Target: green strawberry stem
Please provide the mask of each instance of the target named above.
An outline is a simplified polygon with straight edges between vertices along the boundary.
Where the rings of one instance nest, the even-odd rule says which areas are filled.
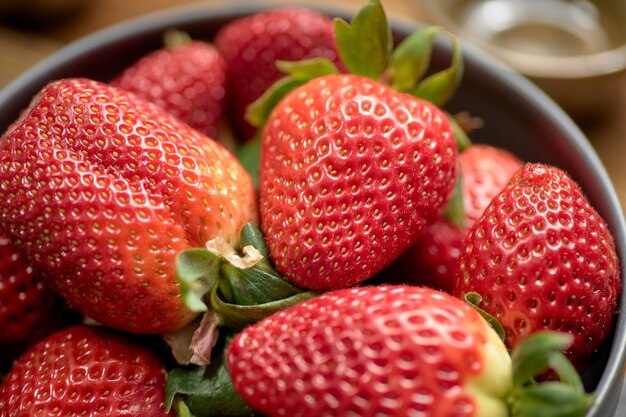
[[[409,93],[416,97],[429,101],[440,107],[446,104],[460,84],[464,70],[464,66],[461,48],[455,36],[438,26],[426,26],[410,35],[401,42],[393,52],[390,65],[387,69],[387,73],[391,86],[398,91]],[[422,79],[430,63],[435,37],[438,33],[448,37],[452,46],[452,59],[449,67],[433,74],[426,78]],[[448,114],[448,120],[451,126],[460,152],[472,144],[466,133],[461,127],[453,116]]]
[[[204,295],[213,287],[217,279],[222,260],[214,254],[204,249],[190,249],[184,251],[177,255],[175,263],[176,273],[181,295],[184,303],[191,311],[200,312],[207,311],[208,307],[203,300]]]
[[[459,123],[456,117],[452,115],[446,113],[447,117],[452,129],[453,133],[455,137],[458,150],[461,152],[468,148],[472,143],[467,134],[467,133]]]
[[[258,250],[263,257],[256,265],[257,267],[261,267],[266,270],[275,272],[270,260],[270,253],[264,237],[260,229],[253,224],[245,224],[240,233],[240,237],[242,242],[247,245],[251,245]]]
[[[550,357],[548,361],[548,367],[553,370],[559,377],[560,381],[570,385],[579,391],[583,391],[584,389],[581,379],[576,369],[563,353],[559,351],[560,352],[554,352]]]
[[[175,47],[185,45],[191,43],[192,39],[189,34],[183,31],[175,29],[170,29],[165,32],[163,36],[163,42],[166,47]]]
[[[391,63],[387,71],[391,87],[402,92],[408,92],[414,90],[419,79],[423,77],[430,63],[430,59],[432,54],[434,31],[429,28],[422,30],[418,30],[403,40],[395,49],[391,57]],[[436,26],[431,29],[438,29]]]
[[[512,353],[514,387],[509,397],[510,413],[512,417],[583,417],[593,402],[593,394],[589,394],[584,391],[583,385],[576,370],[563,353],[572,342],[574,338],[569,334],[550,331],[538,331],[530,336],[514,349]],[[554,371],[560,380],[540,383],[535,382],[536,377],[540,376],[549,370]]]
[[[221,298],[218,290],[212,290],[210,296],[210,302],[213,308],[218,314],[220,318],[220,325],[227,327],[234,330],[240,330],[269,316],[280,311],[317,296],[319,294],[311,291],[305,292],[301,292],[279,300],[258,304],[253,304],[247,305],[228,303]]]
[[[218,287],[222,296],[225,301],[242,305],[256,305],[283,299],[303,292],[286,281],[278,274],[256,267],[242,269],[234,266],[228,263],[223,263],[221,271],[223,275]]]
[[[184,401],[185,400],[180,399],[175,401],[174,406],[176,414],[177,417],[197,417],[192,414]]]
[[[533,382],[536,375],[547,369],[551,356],[567,348],[573,342],[573,336],[565,333],[537,332],[530,337],[518,348],[513,350],[512,354],[513,366],[513,376],[515,385],[521,385]]]
[[[499,321],[493,316],[484,310],[479,307],[479,306],[482,301],[482,296],[475,292],[471,292],[464,295],[464,300],[477,311],[494,330],[502,341],[506,340],[505,339],[505,331],[503,327]]]
[[[427,26],[418,30],[402,41],[394,51],[387,71],[390,79],[391,86],[398,91],[410,93],[416,97],[429,101],[441,107],[450,99],[460,84],[464,69],[461,47],[454,35],[437,26]],[[429,65],[435,38],[439,33],[448,37],[452,46],[452,59],[449,67],[422,79]]]
[[[220,389],[214,394],[201,392],[200,387],[208,388],[227,377],[223,364],[213,365],[215,355],[223,354],[224,346],[217,343],[223,334],[232,334],[277,312],[316,296],[315,292],[305,292],[289,283],[274,269],[269,259],[269,252],[261,231],[252,224],[248,224],[240,231],[241,254],[218,237],[207,243],[207,248],[196,248],[182,251],[176,258],[176,271],[183,301],[192,311],[203,312],[201,317],[179,331],[162,336],[172,349],[173,358],[181,365],[193,364],[211,367],[204,368],[208,374],[197,374],[198,370],[194,368],[174,368],[174,386],[168,386],[169,398],[168,408],[174,403],[173,397],[178,393],[189,394],[193,392],[204,403],[203,395],[218,401],[228,401],[221,398]],[[183,404],[177,401],[176,406],[183,415],[193,415],[197,417],[217,415],[242,415],[226,413],[198,412],[190,399]],[[186,378],[198,383],[191,388],[187,386]]]
[[[245,117],[250,124],[255,127],[260,128],[264,125],[273,109],[280,101],[289,92],[315,78],[338,73],[337,69],[331,61],[325,58],[314,58],[295,62],[277,61],[276,64],[279,69],[288,75],[280,79],[274,84],[260,97],[248,106]]]
[[[385,70],[393,49],[393,39],[391,29],[383,7],[379,0],[370,0],[354,17],[349,24],[341,18],[335,18],[335,29],[339,56],[342,62],[351,73],[378,80]]]
[[[567,385],[559,382],[546,382],[542,384],[528,387],[517,394],[516,399],[517,405],[512,406],[511,413],[511,417],[581,417],[585,416],[593,401],[593,396],[588,394],[578,392]]]
[[[455,225],[460,228],[465,228],[465,212],[463,198],[463,179],[461,174],[459,173],[454,187],[444,212],[444,216],[450,223]]]
[[[214,246],[212,250],[200,248],[185,250],[178,255],[176,261],[176,271],[183,301],[192,311],[201,312],[211,311],[218,313],[218,321],[220,325],[237,328],[251,324],[282,309],[286,308],[306,299],[313,297],[317,293],[305,292],[289,283],[274,269],[269,260],[269,253],[261,231],[255,225],[249,224],[242,228],[240,235],[241,245],[247,255],[243,257],[236,256],[234,248]],[[235,265],[236,261],[240,261],[241,265]],[[230,248],[231,254],[227,253]]]
[[[257,134],[251,139],[246,142],[236,150],[237,159],[239,160],[241,164],[250,176],[256,188],[258,188],[259,180],[260,161],[261,143],[261,139],[258,131]]]
[[[463,59],[460,45],[454,35],[437,26],[426,26],[416,31],[401,42],[394,51],[392,32],[383,8],[379,0],[371,0],[356,15],[349,24],[339,18],[334,19],[338,50],[342,62],[351,73],[368,77],[378,81],[388,78],[392,88],[431,102],[441,107],[450,99],[460,84],[464,69]],[[435,38],[439,33],[449,38],[452,46],[452,59],[449,67],[422,79],[429,65]]]
[[[443,33],[448,36],[452,44],[452,61],[450,67],[441,71],[435,73],[421,80],[412,92],[413,96],[427,100],[441,107],[448,102],[458,87],[461,81],[464,68],[460,45],[455,37],[447,31],[438,30],[438,28],[427,28],[424,30],[434,33]]]

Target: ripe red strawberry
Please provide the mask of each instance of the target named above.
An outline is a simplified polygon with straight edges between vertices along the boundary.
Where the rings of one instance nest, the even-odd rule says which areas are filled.
[[[284,7],[258,13],[236,20],[225,26],[219,31],[215,39],[215,45],[226,60],[227,70],[230,117],[235,133],[244,141],[254,136],[256,129],[246,122],[244,116],[247,107],[260,96],[277,80],[285,75],[276,66],[276,60],[295,61],[316,57],[325,57],[338,64],[339,60],[336,50],[334,29],[332,19],[312,10],[294,7]]]
[[[426,417],[460,416],[508,416],[505,400],[511,386],[511,360],[504,345],[490,326],[467,304],[449,295],[421,287],[363,287],[329,292],[280,312],[246,329],[233,340],[227,353],[227,362],[235,390],[255,409],[270,416],[401,416],[418,415]]]
[[[65,309],[63,300],[42,282],[42,277],[27,263],[23,254],[16,249],[4,232],[0,231],[0,329],[0,358],[7,359],[13,359],[37,341],[58,329],[69,322],[69,315]]]
[[[404,277],[406,283],[425,285],[448,292],[452,292],[458,269],[459,258],[463,241],[469,229],[496,195],[502,190],[512,176],[523,164],[521,160],[504,149],[484,144],[473,144],[459,154],[458,158],[463,202],[461,224],[457,224],[444,216],[430,226],[428,231],[422,240],[404,253],[391,267],[397,277]]]
[[[491,201],[508,183],[512,175],[524,164],[520,159],[505,149],[483,144],[474,144],[460,153],[458,158],[462,177],[464,210],[465,216],[465,226],[468,230],[482,214]]]
[[[140,416],[152,417],[169,415],[164,408],[164,388],[166,372],[161,359],[146,348],[127,337],[98,327],[84,326],[74,326],[51,335],[34,346],[16,361],[0,386],[0,417],[55,416],[78,416],[82,415],[107,417]]]
[[[112,85],[128,90],[151,102],[160,106],[192,127],[212,138],[217,137],[218,128],[225,100],[226,68],[225,61],[213,45],[200,41],[192,41],[188,43],[176,44],[159,49],[141,58],[111,81]]]
[[[429,226],[425,236],[414,245],[408,249],[382,273],[380,279],[388,283],[401,283],[415,285],[420,285],[450,293],[452,292],[458,268],[459,257],[462,249],[462,243],[467,232],[465,228],[460,227],[442,217]],[[395,279],[400,282],[392,281]]]
[[[591,206],[578,187],[568,175],[557,168],[539,164],[527,164],[513,176],[510,183],[494,199],[468,233],[460,259],[459,274],[454,293],[459,296],[475,291],[483,297],[481,307],[500,321],[506,332],[506,344],[512,348],[528,335],[542,328],[572,333],[575,341],[567,353],[572,361],[579,363],[598,347],[610,330],[620,287],[620,277],[613,239],[601,217]]]
[[[445,115],[434,105],[395,91],[384,85],[363,77],[345,74],[317,78],[290,93],[272,112],[262,136],[260,183],[260,205],[263,231],[276,268],[287,280],[307,289],[332,289],[358,284],[378,272],[418,239],[446,203],[454,182],[456,145]]]
[[[236,247],[241,226],[257,218],[254,187],[248,175],[235,158],[220,145],[187,126],[163,110],[124,91],[91,80],[70,79],[52,83],[42,90],[23,114],[9,129],[0,142],[0,222],[14,242],[45,275],[46,281],[82,313],[110,327],[134,332],[161,333],[175,330],[195,317],[181,302],[174,266],[175,255],[188,247],[202,247],[207,240],[220,236]]]

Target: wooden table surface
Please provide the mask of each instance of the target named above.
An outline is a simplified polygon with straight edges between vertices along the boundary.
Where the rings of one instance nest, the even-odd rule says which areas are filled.
[[[197,0],[85,0],[83,7],[71,14],[47,23],[18,23],[13,19],[5,19],[0,21],[0,89],[37,62],[58,50],[70,42],[97,30],[125,20],[155,11],[186,4],[197,3]],[[620,102],[603,120],[579,125],[590,140],[604,163],[614,184],[622,206],[626,208],[626,83],[614,87],[620,90]],[[391,15],[422,20],[424,15],[416,0],[382,0],[387,12]],[[355,8],[364,4],[366,0],[316,0],[315,4],[326,3],[335,5],[339,2]],[[208,0],[204,3],[223,3],[228,0]],[[621,402],[620,410],[626,410],[626,397]],[[28,3],[31,0],[16,0]],[[294,4],[286,1],[281,4]],[[7,0],[0,0],[1,5]],[[0,19],[3,13],[0,9]]]

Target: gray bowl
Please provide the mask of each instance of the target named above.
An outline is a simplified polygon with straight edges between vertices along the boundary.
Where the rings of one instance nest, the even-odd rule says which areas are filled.
[[[601,116],[620,97],[615,85],[626,78],[626,30],[623,23],[626,18],[626,2],[619,0],[572,1],[568,0],[522,0],[413,0],[424,12],[428,21],[445,27],[465,40],[496,56],[533,80],[571,115],[584,119]]]
[[[616,193],[600,160],[586,138],[566,114],[535,86],[524,78],[488,56],[464,44],[466,69],[462,85],[448,107],[451,112],[465,110],[484,120],[484,127],[473,136],[474,141],[487,143],[506,148],[528,161],[553,164],[569,172],[580,185],[594,206],[607,222],[615,239],[621,261],[622,276],[626,276],[626,226]],[[106,81],[140,56],[161,46],[161,36],[165,29],[176,28],[185,30],[197,38],[212,39],[219,27],[232,19],[260,10],[264,7],[250,4],[243,6],[188,6],[135,19],[98,32],[71,44],[37,65],[0,91],[0,133],[5,131],[40,88],[53,79],[81,76]],[[586,417],[609,417],[615,413],[624,377],[624,365],[626,354],[626,296],[622,294],[614,331],[600,348],[591,367],[583,373],[586,389],[596,391],[596,400]],[[394,32],[398,39],[414,31],[418,25],[414,22],[392,19]],[[444,67],[449,59],[449,47],[443,43],[436,46],[433,67]],[[333,16],[350,17],[354,9],[318,9]]]

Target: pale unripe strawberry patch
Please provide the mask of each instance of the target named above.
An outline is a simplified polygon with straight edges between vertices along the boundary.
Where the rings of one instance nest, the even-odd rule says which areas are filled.
[[[491,327],[486,334],[487,342],[484,343],[484,358],[489,358],[484,361],[484,365],[481,373],[477,376],[468,378],[464,388],[474,400],[476,412],[476,417],[509,417],[509,412],[507,405],[503,399],[508,395],[512,385],[511,364],[511,359],[509,353],[496,333]]]

